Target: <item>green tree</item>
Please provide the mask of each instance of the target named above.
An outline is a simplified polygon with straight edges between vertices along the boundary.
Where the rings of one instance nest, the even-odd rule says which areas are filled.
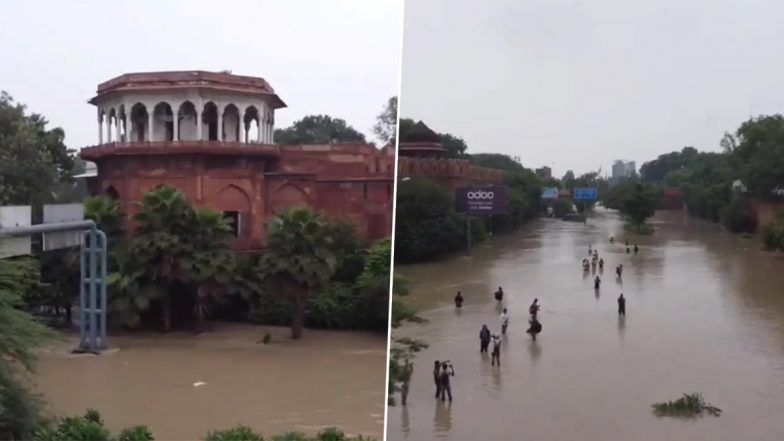
[[[398,98],[393,95],[388,101],[381,114],[376,117],[377,121],[373,128],[373,131],[380,140],[385,143],[394,145],[397,128],[397,110]]]
[[[639,226],[645,223],[647,219],[654,215],[657,207],[659,198],[657,193],[650,187],[640,182],[632,182],[620,196],[619,205],[619,210],[622,214],[626,215],[634,226]]]
[[[41,403],[25,388],[26,380],[22,375],[33,369],[37,349],[53,337],[51,332],[22,309],[23,303],[22,294],[40,281],[40,275],[34,262],[24,259],[0,259],[0,439],[26,439],[41,421],[40,417]]]
[[[345,120],[337,118],[333,118],[327,115],[309,115],[295,122],[289,127],[282,129],[276,129],[274,133],[274,139],[276,143],[283,144],[319,144],[342,143],[366,143],[365,136],[347,124]]]
[[[480,153],[478,154],[471,154],[470,157],[471,162],[484,167],[492,168],[515,172],[521,172],[526,169],[521,164],[511,157],[505,154],[495,153]]]
[[[208,310],[207,303],[210,299],[225,292],[227,284],[231,281],[231,275],[234,271],[235,265],[234,255],[229,246],[229,241],[232,236],[232,229],[229,221],[218,212],[204,208],[193,211],[191,224],[188,232],[187,241],[188,252],[181,259],[180,263],[184,278],[188,282],[196,286],[196,298],[194,304],[197,332],[203,331],[206,314]]]
[[[107,236],[111,243],[121,238],[124,234],[122,223],[123,215],[120,211],[118,201],[107,197],[100,196],[85,199],[84,204],[84,210],[85,218],[95,221],[97,228],[103,231]]]
[[[568,170],[562,178],[561,181],[565,189],[569,189],[570,190],[574,188],[575,186],[575,175],[573,171],[572,170]]]
[[[321,215],[302,208],[292,208],[271,219],[269,225],[267,247],[260,261],[260,269],[271,283],[276,295],[286,300],[291,306],[292,318],[291,325],[293,339],[301,338],[304,321],[305,308],[308,295],[319,292],[324,289],[335,271],[337,263],[332,246],[332,239],[327,233],[326,224]]]
[[[182,235],[190,230],[193,210],[183,193],[171,187],[161,186],[145,194],[139,204],[141,211],[133,217],[139,224],[131,248],[132,254],[142,262],[147,280],[163,287],[165,294],[162,299],[162,321],[165,332],[171,331],[171,305],[170,290],[176,283],[187,281],[182,269],[182,260],[188,257],[191,250],[188,246],[188,238]]]
[[[770,116],[760,116],[744,122],[737,131],[735,137],[737,145],[731,147],[730,156],[735,163],[740,165],[742,180],[753,194],[760,197],[771,198],[771,191],[778,187],[784,187],[784,116],[779,114]]]
[[[413,360],[416,353],[429,346],[421,341],[405,338],[393,339],[392,346],[390,349],[389,364],[388,405],[395,405],[395,394],[399,392],[401,397],[401,403],[404,407],[407,403],[410,381],[413,374],[414,365]]]
[[[448,133],[439,134],[441,138],[441,142],[443,146],[447,151],[447,156],[453,158],[461,158],[465,156],[467,148],[467,145],[463,139],[455,136]]]
[[[13,98],[5,92],[0,92],[0,205],[13,204],[29,204],[35,206],[55,200],[61,184],[70,182],[70,178],[74,164],[73,151],[67,149],[64,143],[65,134],[61,128],[46,129],[48,123],[44,117],[38,114],[26,114],[26,106],[14,102]]]
[[[463,248],[465,243],[465,227],[460,216],[455,213],[453,195],[445,188],[427,179],[412,179],[398,183],[397,198],[395,256],[399,262],[425,261]]]

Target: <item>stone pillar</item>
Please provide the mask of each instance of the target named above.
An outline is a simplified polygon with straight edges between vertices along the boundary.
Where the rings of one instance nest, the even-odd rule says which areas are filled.
[[[219,109],[217,113],[217,140],[221,142],[222,142],[224,138],[223,135],[223,114],[222,110]]]
[[[103,124],[102,119],[100,114],[99,112],[98,123],[98,127],[99,131],[98,133],[99,137],[99,141],[98,145],[103,144]]]
[[[131,143],[132,141],[132,127],[131,118],[129,114],[127,114],[125,120],[125,135],[126,137],[125,142],[127,143]]]
[[[154,108],[153,111],[148,111],[148,121],[147,134],[148,132],[147,141],[152,143],[153,139],[153,128]]]
[[[269,124],[269,128],[267,131],[267,142],[272,145],[272,139],[275,132],[275,115],[271,109],[269,112],[269,122],[266,124]]]
[[[118,114],[115,117],[116,143],[120,143],[122,139],[121,134],[121,120]]]
[[[254,142],[261,143],[262,143],[263,135],[263,123],[262,125],[263,117],[262,119],[263,111],[263,107],[259,111],[257,115],[257,120],[256,118],[257,126],[257,138]]]
[[[176,114],[173,111],[173,141],[178,142],[179,140],[179,109]]]
[[[266,144],[268,136],[267,132],[268,130],[268,115],[266,107],[263,112],[263,116],[260,123],[259,128],[260,138],[262,143]]]
[[[112,131],[111,118],[107,116],[106,123],[107,143],[111,143],[112,141]]]
[[[201,112],[199,108],[196,108],[196,119],[197,127],[196,125],[197,136],[196,140],[200,142],[203,138],[202,131],[202,119]]]

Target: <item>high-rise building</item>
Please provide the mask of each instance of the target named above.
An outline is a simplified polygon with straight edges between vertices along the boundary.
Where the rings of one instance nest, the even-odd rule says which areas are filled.
[[[635,161],[616,160],[613,164],[612,169],[612,178],[615,179],[630,177],[636,175],[636,165]]]
[[[536,169],[535,172],[539,177],[544,178],[551,178],[552,176],[552,171],[550,167],[544,166],[543,167]]]

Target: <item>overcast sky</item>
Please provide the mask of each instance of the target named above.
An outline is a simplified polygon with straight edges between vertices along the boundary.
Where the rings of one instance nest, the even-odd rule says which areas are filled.
[[[267,80],[289,107],[276,111],[276,127],[283,127],[308,114],[326,114],[343,119],[373,140],[372,126],[389,98],[397,94],[400,69],[401,24],[403,6],[401,0],[367,0],[207,1],[135,0],[131,2],[30,0],[5,3],[0,19],[0,90],[8,91],[17,101],[28,105],[29,110],[45,115],[52,124],[65,128],[68,147],[76,149],[97,143],[96,110],[85,101],[93,96],[98,84],[123,73],[168,70],[230,70],[236,74],[259,76]]]
[[[569,168],[579,173],[598,170],[608,171],[613,159],[644,161],[688,145],[715,151],[724,131],[734,132],[741,122],[753,115],[784,112],[784,3],[779,0],[507,0],[407,0],[405,8],[401,116],[424,120],[432,129],[464,137],[471,152],[497,152],[520,156],[525,166],[553,165],[559,177]]]

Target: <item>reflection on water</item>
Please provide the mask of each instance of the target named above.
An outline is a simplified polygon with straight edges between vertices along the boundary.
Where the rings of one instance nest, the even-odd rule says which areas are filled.
[[[404,267],[401,272],[413,282],[412,302],[429,321],[422,324],[408,324],[396,331],[400,335],[424,340],[431,346],[418,356],[404,425],[400,406],[389,408],[388,440],[426,441],[436,439],[463,441],[480,439],[609,440],[691,439],[699,441],[784,440],[784,328],[784,259],[759,250],[759,244],[724,232],[719,227],[672,212],[657,214],[655,235],[628,238],[639,245],[639,254],[625,252],[623,227],[612,213],[601,213],[586,226],[547,219],[535,221],[523,231],[499,237],[474,248],[472,256],[460,256],[448,261]],[[687,422],[653,417],[651,403],[676,398],[686,392],[699,392],[725,411],[721,417]],[[502,351],[502,367],[492,369],[489,358],[476,353],[477,332],[485,322],[495,334],[500,326],[498,305],[491,296],[499,284],[505,289],[504,304],[512,317]],[[451,381],[455,402],[440,409],[432,397],[432,378],[426,366],[433,360],[451,358],[459,375]],[[579,267],[589,245],[598,250],[606,266],[600,291],[593,293],[593,275]],[[526,333],[528,305],[539,297],[543,330],[534,343]],[[459,289],[465,298],[464,310],[456,316],[451,300]],[[628,318],[617,317],[617,298],[622,291],[627,301]],[[622,280],[614,280],[617,265],[624,267]],[[617,244],[609,244],[608,237],[615,236]]]
[[[434,426],[435,426],[437,435],[444,434],[448,434],[452,428],[451,401],[442,402],[444,401],[437,400],[435,405]]]
[[[218,324],[215,332],[199,335],[174,333],[165,335],[154,333],[113,337],[110,343],[120,351],[100,356],[73,356],[66,353],[75,340],[71,338],[42,355],[34,381],[56,414],[82,414],[86,408],[98,408],[112,431],[138,424],[148,424],[158,440],[202,439],[209,430],[228,428],[237,424],[245,424],[268,436],[290,431],[313,433],[330,426],[337,426],[347,432],[381,437],[383,430],[386,358],[386,338],[368,333],[307,331],[300,341],[291,341],[288,329],[264,327],[263,331],[272,333],[273,341],[270,345],[256,344],[263,330],[258,325]]]

